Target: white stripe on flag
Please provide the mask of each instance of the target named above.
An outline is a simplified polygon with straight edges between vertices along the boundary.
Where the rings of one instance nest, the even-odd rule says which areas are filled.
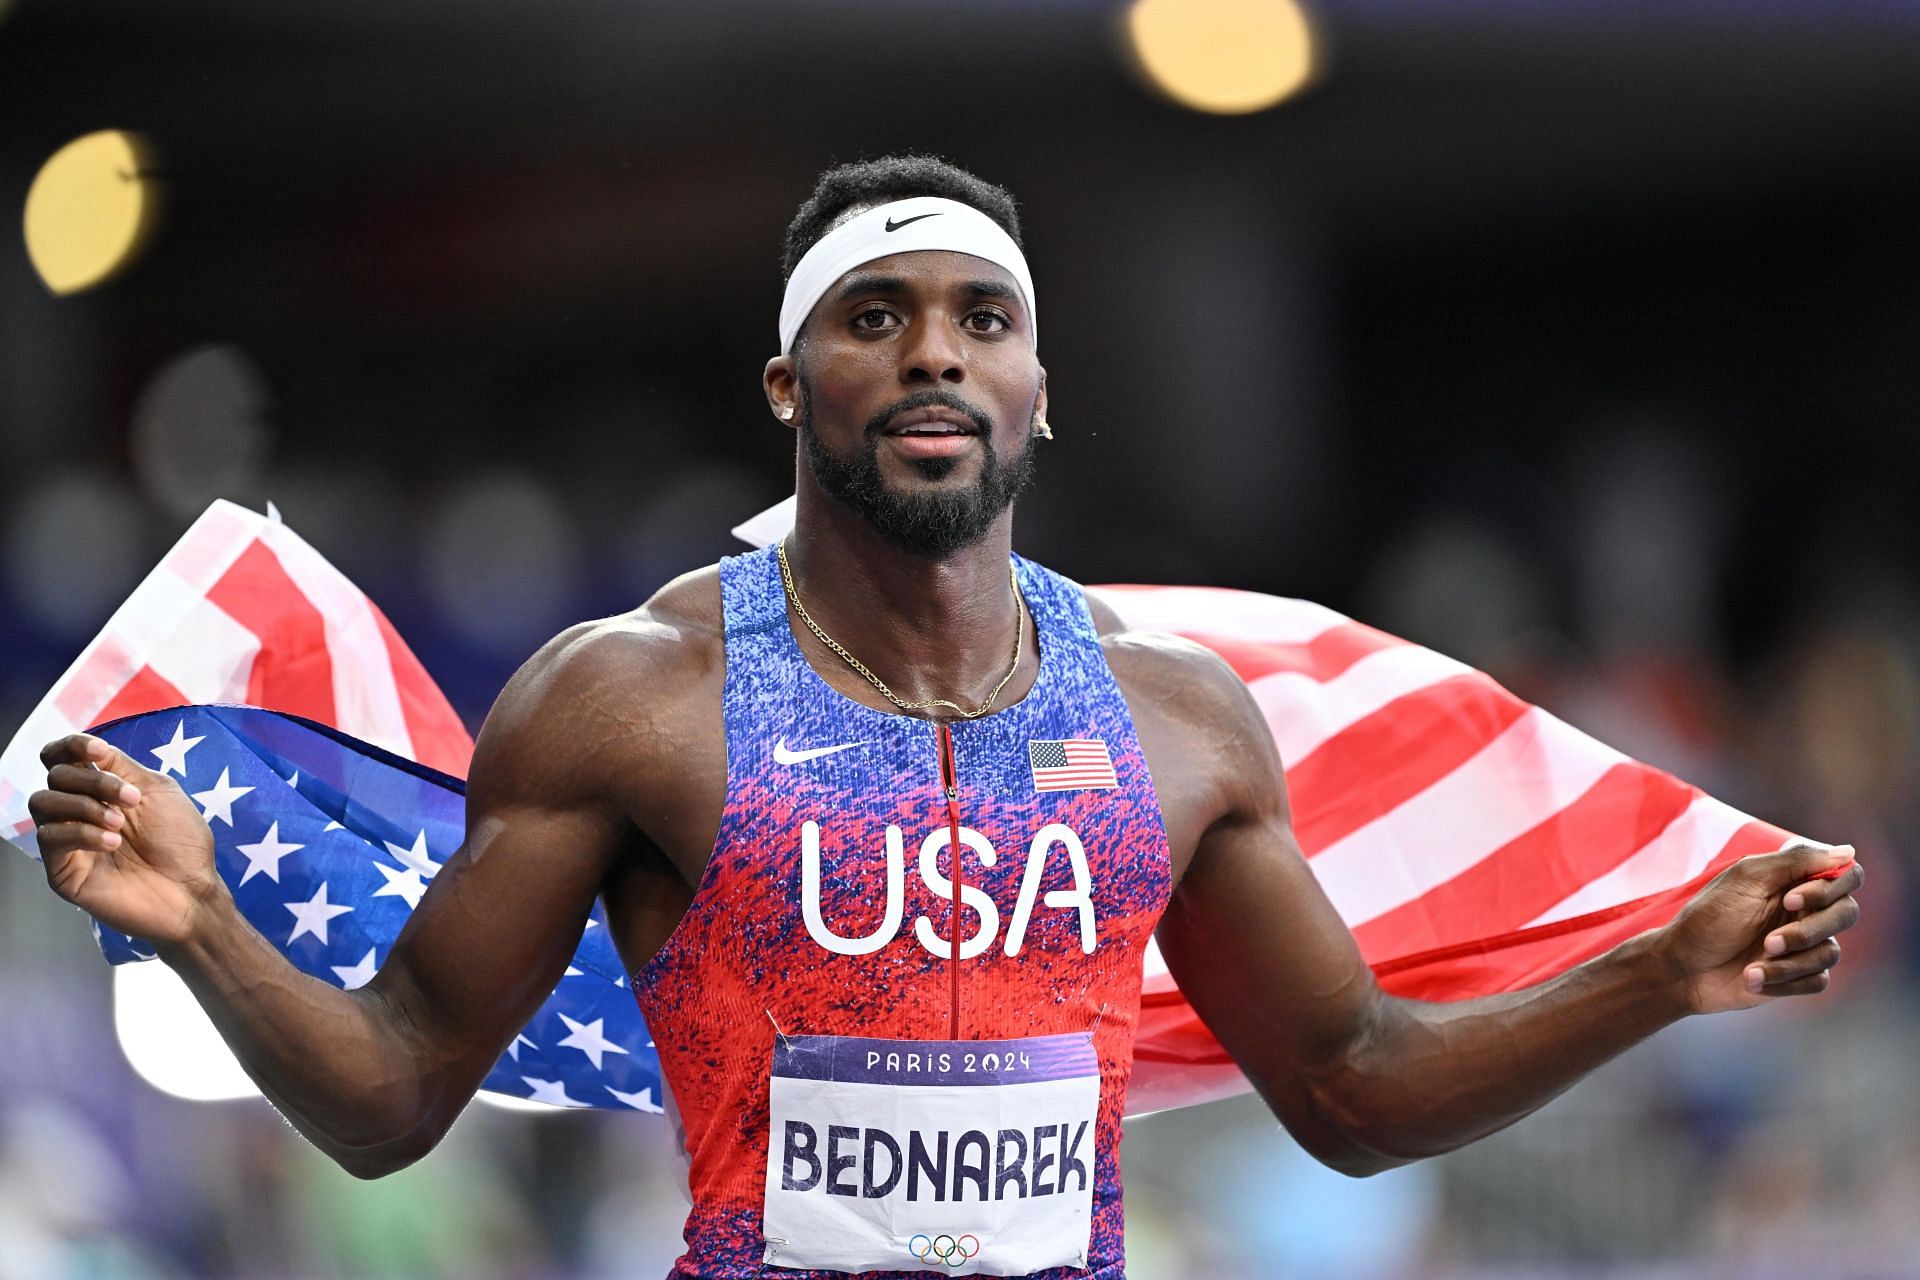
[[[156,646],[204,601],[204,593],[181,579],[164,560],[161,566],[140,583],[103,630],[119,638],[135,665],[134,670],[143,665]],[[94,706],[101,706],[118,690],[117,686]]]
[[[1137,591],[1095,589],[1088,592],[1110,606],[1129,628],[1146,631],[1177,632],[1205,632],[1274,644],[1301,644],[1351,620],[1333,610],[1307,601],[1214,588],[1163,587]]]
[[[1332,679],[1322,683],[1303,673],[1287,672],[1257,677],[1248,685],[1274,736],[1283,764],[1291,767],[1351,724],[1377,711],[1398,698],[1472,670],[1464,664],[1417,645],[1397,645],[1366,656]]]
[[[1628,758],[1537,708],[1531,708],[1488,745],[1447,776],[1379,818],[1326,847],[1308,863],[1349,928],[1361,925],[1460,875],[1509,842],[1552,817],[1594,785],[1605,772]]]
[[[179,690],[189,704],[245,701],[254,660],[261,647],[259,638],[205,598],[199,596],[188,610],[170,621],[167,633],[148,649],[147,665],[159,676]],[[182,591],[188,588],[174,580]]]
[[[161,567],[201,595],[206,594],[256,539],[268,523],[268,518],[223,499],[213,502],[163,558]]]
[[[1614,869],[1592,881],[1533,920],[1528,926],[1550,923],[1627,902],[1683,884],[1701,872],[1751,818],[1720,801],[1702,793],[1663,832]]]

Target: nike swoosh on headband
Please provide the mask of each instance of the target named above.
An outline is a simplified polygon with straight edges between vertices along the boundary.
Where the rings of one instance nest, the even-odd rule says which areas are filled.
[[[866,745],[864,741],[847,743],[800,751],[789,750],[782,738],[776,742],[773,752],[774,761],[781,765],[792,765],[802,763],[861,745]]]
[[[1033,281],[1023,253],[1005,228],[974,206],[941,197],[923,196],[897,200],[856,213],[817,240],[793,267],[783,291],[777,329],[781,353],[791,353],[802,326],[821,299],[849,271],[865,263],[904,252],[946,252],[967,255],[998,266],[1012,276],[1026,305],[1028,343],[1037,343]]]
[[[885,222],[885,231],[890,233],[919,220],[941,215],[939,211],[920,214],[906,218],[896,222],[889,217]]]

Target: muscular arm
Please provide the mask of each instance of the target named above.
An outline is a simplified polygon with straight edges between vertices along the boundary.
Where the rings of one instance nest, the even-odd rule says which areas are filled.
[[[1179,695],[1149,703],[1141,734],[1150,756],[1173,761],[1170,830],[1184,820],[1191,853],[1159,931],[1159,945],[1182,991],[1286,1126],[1311,1153],[1342,1172],[1362,1175],[1456,1148],[1502,1128],[1551,1100],[1601,1063],[1684,1014],[1821,989],[1839,948],[1830,936],[1853,922],[1857,866],[1835,881],[1808,881],[1843,859],[1808,849],[1744,860],[1703,891],[1672,926],[1640,936],[1557,978],[1522,991],[1439,1005],[1391,997],[1379,990],[1349,931],[1319,887],[1292,835],[1285,785],[1272,739],[1243,684],[1211,654],[1195,649],[1158,655]],[[1778,934],[1783,953],[1770,959],[1762,940]],[[1750,992],[1746,975],[1758,970],[1766,987]]]
[[[123,810],[124,848],[88,850],[80,825],[113,823],[98,804],[70,816],[60,806],[85,806],[72,764],[51,770],[52,791],[36,795],[50,881],[61,895],[154,942],[162,960],[180,973],[253,1080],[294,1126],[348,1171],[375,1178],[420,1158],[439,1141],[511,1039],[561,978],[595,899],[618,865],[622,892],[636,903],[655,880],[663,897],[680,893],[678,877],[636,827],[620,798],[644,779],[650,720],[632,704],[673,699],[632,694],[687,686],[676,633],[650,636],[628,618],[614,635],[605,624],[584,624],[551,641],[523,667],[497,701],[478,740],[468,785],[466,841],[443,865],[372,981],[352,992],[300,972],[245,920],[199,850],[205,827],[173,783],[120,756],[92,761],[135,782],[145,794]],[[103,773],[104,784],[101,800],[118,791],[119,779]]]

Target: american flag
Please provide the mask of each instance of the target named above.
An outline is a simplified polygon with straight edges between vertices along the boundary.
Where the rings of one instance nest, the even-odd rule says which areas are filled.
[[[412,760],[464,775],[473,740],[437,686],[376,605],[282,521],[271,507],[264,516],[226,501],[216,501],[202,514],[87,646],[26,720],[0,759],[0,832],[33,853],[33,825],[26,812],[26,796],[46,785],[37,750],[56,737],[134,713],[187,704],[242,703],[309,717]]]
[[[349,990],[364,985],[387,957],[403,925],[464,835],[464,783],[303,718],[244,706],[193,706],[132,716],[100,728],[99,734],[143,764],[172,773],[202,810],[213,832],[217,865],[243,915],[300,970]],[[564,1106],[660,1111],[658,1061],[597,902],[570,963],[549,998],[519,1032],[480,1086],[489,1091]],[[152,958],[150,947],[95,922],[95,938],[112,963]]]
[[[401,926],[464,833],[464,774],[473,742],[441,691],[372,600],[278,519],[220,500],[203,513],[43,699],[0,756],[0,833],[38,857],[25,797],[46,784],[38,749],[58,735],[117,721],[100,732],[140,762],[176,777],[210,822],[220,869],[246,917],[301,970],[347,989],[363,985],[388,955]],[[482,1084],[486,1090],[563,1105],[659,1110],[659,1065],[596,904],[567,974]],[[94,923],[94,938],[113,964],[152,958],[149,946]]]
[[[1101,740],[1067,740],[1063,741],[1029,741],[1030,765],[1035,789],[1041,792],[1118,787],[1117,780],[1107,745]]]
[[[1308,602],[1211,587],[1090,587],[1133,628],[1181,634],[1218,652],[1250,687],[1285,763],[1296,832],[1311,866],[1385,988],[1401,995],[1446,1001],[1518,988],[1561,972],[1670,917],[1710,877],[1739,857],[1785,846],[1793,837],[1586,736],[1462,664]],[[106,734],[143,761],[181,757],[187,786],[211,817],[224,874],[255,925],[300,967],[344,986],[359,983],[386,955],[417,893],[459,842],[462,820],[460,773],[471,744],[436,688],[365,596],[276,520],[217,502],[117,614],[0,757],[0,829],[32,851],[24,796],[42,784],[38,745],[68,730],[143,711]],[[573,1105],[657,1110],[658,1063],[596,907],[568,974],[487,1080],[486,1088]],[[1250,1088],[1149,949],[1128,1111],[1136,1113],[1205,1101]],[[1033,743],[1033,770],[1079,769],[1065,743]],[[127,938],[98,929],[102,949],[114,963],[145,957]],[[223,700],[261,703],[308,719],[237,707],[166,707]]]
[[[1649,928],[1665,923],[1703,883],[1739,857],[1778,849],[1794,838],[1596,740],[1516,697],[1478,670],[1310,602],[1217,588],[1122,586],[1092,588],[1131,628],[1179,634],[1215,650],[1246,682],[1278,746],[1290,795],[1295,833],[1312,869],[1386,990],[1425,1000],[1454,1000],[1519,988],[1558,974]],[[1150,949],[1129,1111],[1148,1111],[1243,1092],[1248,1085]]]

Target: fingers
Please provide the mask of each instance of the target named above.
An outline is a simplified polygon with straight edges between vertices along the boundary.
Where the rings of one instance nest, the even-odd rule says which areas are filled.
[[[91,797],[105,804],[132,805],[137,803],[141,795],[140,789],[112,771],[78,766],[70,764],[57,764],[48,771],[48,787],[50,791]]]
[[[1795,841],[1773,853],[1747,857],[1739,863],[1771,884],[1784,888],[1803,881],[1831,878],[1840,875],[1855,858],[1855,851],[1851,845],[1827,845],[1806,841]]]
[[[1809,949],[1851,927],[1857,922],[1860,910],[1857,901],[1850,896],[1771,931],[1763,940],[1762,949],[1769,956],[1787,955]]]
[[[43,765],[50,769],[57,764],[66,763],[81,764],[103,762],[113,750],[110,744],[92,735],[84,733],[74,733],[62,737],[46,744],[39,754]]]
[[[94,824],[75,821],[63,821],[40,826],[36,834],[43,863],[51,877],[66,857],[76,853],[107,853],[119,848],[123,838],[118,831],[106,829]]]
[[[106,741],[90,734],[76,732],[47,744],[40,753],[41,762],[49,771],[50,779],[56,770],[63,768],[85,771],[97,770],[112,775],[135,789],[133,798],[122,802],[129,804],[137,804],[139,789],[151,785],[157,775]]]
[[[28,809],[37,826],[43,828],[56,823],[77,822],[112,831],[119,831],[125,824],[125,816],[119,809],[91,796],[58,790],[43,790],[29,797]]]
[[[1749,991],[1776,994],[1787,993],[1783,989],[1812,978],[1825,978],[1826,972],[1840,961],[1841,947],[1837,939],[1828,938],[1805,950],[1748,965],[1742,974]],[[1825,989],[1824,979],[1817,989]]]
[[[1864,867],[1858,861],[1835,869],[1838,874],[1832,877],[1811,880],[1790,890],[1783,899],[1783,906],[1790,911],[1817,910],[1851,894],[1863,884],[1865,875]]]
[[[1826,991],[1831,983],[1831,977],[1828,972],[1823,971],[1774,986],[1766,986],[1762,993],[1768,997],[1812,995]]]

